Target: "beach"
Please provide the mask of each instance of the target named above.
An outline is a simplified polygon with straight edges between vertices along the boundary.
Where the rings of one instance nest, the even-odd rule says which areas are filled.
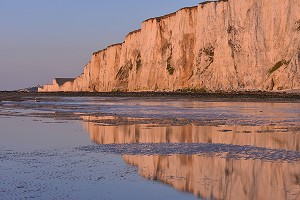
[[[0,199],[50,198],[75,199],[85,198],[90,199],[100,198],[105,199],[161,199],[166,198],[181,199],[298,199],[300,195],[299,177],[300,177],[300,101],[298,94],[279,93],[220,93],[210,94],[188,93],[157,93],[153,92],[137,93],[36,93],[2,92],[0,107],[1,140],[0,145],[1,180],[0,189]]]

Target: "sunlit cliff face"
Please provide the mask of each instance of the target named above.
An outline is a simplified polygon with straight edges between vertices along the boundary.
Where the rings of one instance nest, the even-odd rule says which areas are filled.
[[[280,161],[278,160],[268,161],[260,159],[237,159],[229,158],[207,154],[195,154],[191,155],[177,154],[171,155],[123,155],[123,159],[127,163],[138,167],[140,175],[151,180],[157,180],[170,185],[178,190],[190,192],[199,197],[219,199],[300,199],[300,163],[295,161]],[[84,117],[83,127],[89,132],[91,140],[99,144],[113,144],[154,143],[197,143],[230,144],[242,146],[249,145],[249,146],[276,149],[282,149],[294,151],[299,151],[300,132],[296,129],[291,129],[288,127],[272,125],[273,126],[226,126],[197,126],[193,125],[175,126],[155,126],[147,124],[119,125],[112,125],[94,124],[94,121],[101,118],[93,117]],[[111,120],[115,117],[109,117]]]
[[[300,0],[220,0],[205,2],[194,7],[181,9],[175,13],[161,17],[145,20],[142,24],[140,30],[134,31],[127,35],[123,43],[110,46],[103,50],[96,52],[92,55],[91,60],[85,67],[83,73],[74,80],[60,86],[50,85],[40,88],[40,92],[63,91],[147,91],[171,91],[183,89],[201,91],[205,90],[214,91],[229,91],[260,90],[275,91],[295,89],[300,89],[300,8]]]

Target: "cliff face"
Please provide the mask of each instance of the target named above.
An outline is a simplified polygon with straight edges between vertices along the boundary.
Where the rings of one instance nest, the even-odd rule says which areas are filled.
[[[114,45],[93,54],[91,60],[84,68],[84,73],[72,81],[67,82],[57,88],[50,85],[39,89],[39,91],[160,91],[171,91],[179,89],[204,89],[213,91],[218,90],[228,91],[233,90],[269,90],[300,89],[300,0],[224,0],[217,2],[206,2],[190,8],[184,8],[172,14],[147,20],[142,23],[142,28],[127,35],[123,43]]]

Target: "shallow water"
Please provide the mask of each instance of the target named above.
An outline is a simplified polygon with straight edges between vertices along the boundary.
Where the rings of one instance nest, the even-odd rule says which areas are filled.
[[[111,98],[107,97],[77,98],[54,97],[50,98],[31,99],[21,102],[3,102],[0,106],[0,166],[0,199],[23,199],[27,198],[46,199],[193,199],[197,198],[210,199],[300,199],[300,103],[236,102],[204,102],[193,99],[157,98]]]

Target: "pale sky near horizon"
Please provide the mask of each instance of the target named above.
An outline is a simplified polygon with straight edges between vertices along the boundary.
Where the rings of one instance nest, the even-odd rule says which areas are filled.
[[[141,28],[141,22],[149,18],[160,16],[173,12],[183,7],[194,6],[205,0],[175,0],[169,1],[153,0],[149,1],[133,0],[112,0],[108,1],[100,0],[0,0],[0,90],[11,90],[29,87],[51,83],[53,78],[58,77],[75,77],[81,74],[84,66],[90,59],[92,53],[104,48],[108,45],[115,43],[123,42],[124,38],[128,32]]]

